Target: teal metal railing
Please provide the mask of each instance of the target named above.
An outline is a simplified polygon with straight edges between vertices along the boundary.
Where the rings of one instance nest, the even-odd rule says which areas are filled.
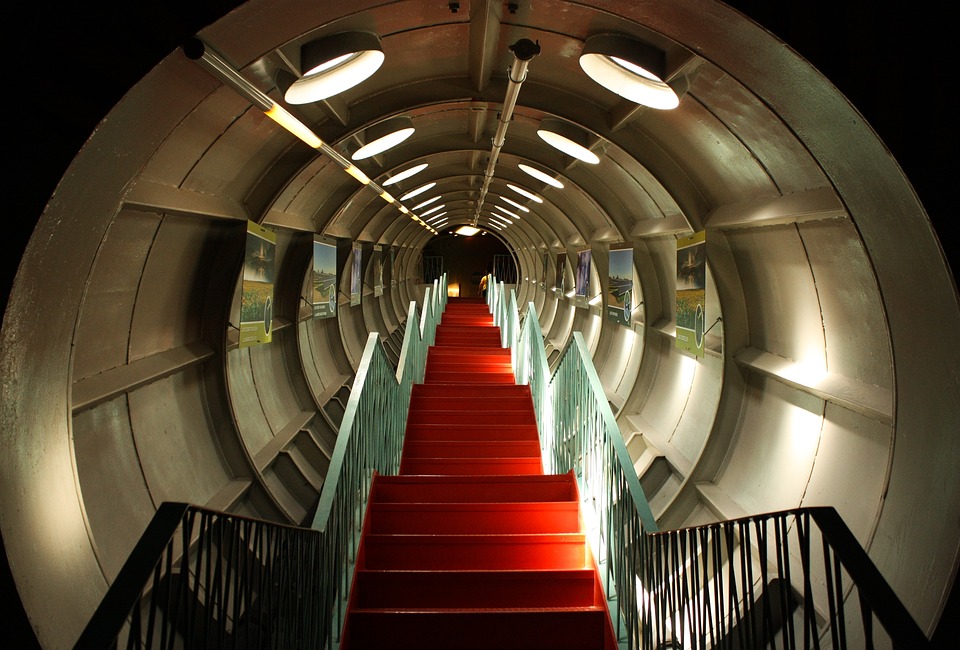
[[[509,306],[500,320],[509,328],[517,327],[504,336],[513,349],[515,375],[518,383],[529,384],[539,427],[545,472],[559,474],[573,470],[576,476],[593,549],[597,559],[614,622],[619,636],[639,626],[638,592],[635,577],[640,570],[637,543],[644,535],[657,530],[656,522],[639,482],[621,434],[581,334],[577,331],[562,355],[556,371],[551,378],[545,352],[544,340],[534,304],[529,303],[521,325],[514,292],[510,291],[510,299],[501,301]]]
[[[575,472],[581,497],[581,506],[620,644],[630,649],[795,647],[873,648],[875,635],[895,648],[927,648],[930,644],[834,508],[805,508],[660,532],[581,334],[575,331],[551,378],[535,306],[530,302],[521,321],[514,296],[504,297],[502,283],[489,283],[498,289],[489,301],[506,345],[512,345],[516,381],[530,386],[540,432],[545,471],[556,474]]]
[[[169,501],[161,505],[78,640],[75,648],[174,648],[187,647],[250,648],[336,648],[342,627],[370,483],[374,473],[397,473],[413,383],[423,381],[427,349],[435,341],[435,331],[447,301],[445,274],[425,291],[422,310],[411,302],[398,368],[392,366],[376,333],[371,333],[364,348],[311,527],[293,527]]]
[[[423,381],[427,350],[435,342],[435,330],[447,301],[446,279],[444,275],[426,289],[422,312],[414,302],[409,307],[407,322],[419,324],[406,330],[397,368],[392,368],[376,332],[369,335],[340,427],[327,475],[322,487],[312,528],[322,533],[321,556],[321,608],[330,624],[325,639],[332,640],[342,629],[362,524],[373,473],[396,474],[399,466],[412,386]]]

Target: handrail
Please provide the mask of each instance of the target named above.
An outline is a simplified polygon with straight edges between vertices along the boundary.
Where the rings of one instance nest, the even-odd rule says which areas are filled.
[[[806,508],[677,530],[659,532],[581,333],[576,332],[562,354],[554,375],[549,377],[543,338],[533,303],[529,304],[518,334],[503,336],[513,347],[516,382],[530,385],[541,436],[545,468],[552,473],[576,473],[587,520],[594,513],[593,545],[597,553],[617,634],[629,648],[712,647],[778,647],[777,637],[785,648],[797,647],[799,636],[806,647],[820,647],[821,637],[829,636],[833,648],[873,647],[874,615],[895,648],[926,648],[929,642],[833,507]],[[509,327],[517,306],[513,294],[505,311],[502,285],[489,302],[499,325]],[[820,529],[819,540],[813,535],[811,521]],[[803,610],[799,622],[794,622],[796,609]]]
[[[328,647],[339,634],[350,587],[350,566],[355,557],[370,480],[374,472],[389,474],[397,472],[412,385],[423,380],[427,347],[435,340],[435,329],[446,302],[446,274],[425,293],[422,319],[416,303],[411,302],[406,319],[420,326],[406,328],[398,367],[393,369],[377,333],[369,334],[348,401],[311,528],[288,526],[180,504],[162,503],[77,642],[77,648],[115,648],[125,633],[127,648],[172,647],[178,638],[203,647]]]

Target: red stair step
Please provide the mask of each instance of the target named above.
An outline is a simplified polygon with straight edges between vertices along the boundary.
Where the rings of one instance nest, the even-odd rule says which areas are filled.
[[[410,409],[443,410],[449,409],[452,404],[461,403],[465,398],[471,410],[476,410],[489,412],[496,410],[506,412],[529,411],[532,407],[532,402],[529,394],[525,395],[520,394],[503,396],[489,395],[482,388],[476,390],[474,394],[451,396],[413,394],[411,398]]]
[[[377,476],[371,495],[371,502],[463,503],[476,502],[510,502],[576,501],[577,494],[569,474],[515,477],[467,476],[446,477],[441,476]]]
[[[468,424],[460,424],[453,426],[446,424],[409,424],[406,429],[405,438],[406,442],[417,441],[450,440],[455,436],[459,440],[463,441],[480,440],[499,441],[520,440],[535,440],[539,442],[539,434],[535,424]]]
[[[407,441],[404,446],[403,453],[403,459],[424,458],[478,458],[529,457],[541,458],[539,442],[535,440],[507,441],[480,441],[438,440],[436,441]]]
[[[511,384],[515,383],[515,378],[512,372],[492,373],[479,373],[468,371],[463,372],[435,372],[425,373],[425,381],[429,383],[461,383],[465,382],[476,383],[504,383]]]
[[[358,570],[354,587],[357,606],[364,609],[387,608],[408,610],[430,608],[502,608],[589,607],[596,603],[594,572],[590,569],[570,569],[565,570],[507,571],[382,571]]]
[[[539,458],[480,458],[458,459],[406,459],[401,463],[400,474],[442,475],[520,475],[539,474],[543,472],[542,462]]]
[[[606,647],[604,643],[605,612],[595,608],[585,609],[505,610],[403,612],[358,610],[351,614],[349,643],[351,648],[372,648],[387,650],[416,648],[420,650],[508,650],[525,648],[549,648],[555,650],[601,650]]]
[[[408,413],[408,424],[536,424],[535,414],[531,411],[526,412],[520,411],[506,411],[502,412],[477,410],[467,408],[461,409],[451,409],[449,403],[447,409],[416,410]]]
[[[477,394],[477,387],[470,384],[444,385],[428,384],[415,384],[412,388],[412,397],[431,397],[435,396],[452,397],[473,396]],[[523,397],[530,400],[530,386],[513,384],[513,385],[484,386],[482,395],[486,397]]]
[[[585,536],[581,533],[560,533],[554,534],[504,535],[422,535],[418,534],[398,535],[364,534],[359,567],[366,569],[444,570],[468,569],[473,570],[560,569],[586,568],[588,560]]]
[[[509,534],[562,533],[578,532],[580,528],[578,504],[571,502],[531,502],[526,503],[416,504],[379,503],[371,505],[368,514],[367,531],[373,534]]]

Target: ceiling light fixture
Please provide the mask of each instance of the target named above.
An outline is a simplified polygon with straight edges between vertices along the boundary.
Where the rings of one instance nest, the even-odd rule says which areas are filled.
[[[499,197],[504,201],[508,203],[521,211],[526,212],[530,212],[529,208],[526,207],[511,199],[507,197]]]
[[[465,236],[473,236],[481,230],[473,226],[467,225],[463,225],[456,230],[457,234]]]
[[[447,214],[447,210],[438,214],[431,216],[429,219],[425,220],[429,223],[432,223],[442,219],[440,218]]]
[[[444,208],[446,206],[443,204],[436,206],[420,214],[421,217],[424,217]]]
[[[546,119],[541,122],[537,132],[538,136],[553,147],[577,159],[590,164],[599,164],[599,157],[588,148],[586,133],[574,126],[560,120]]]
[[[437,201],[441,199],[443,195],[438,195],[434,197],[420,203],[412,208],[412,210],[417,210]]]
[[[343,32],[309,42],[301,46],[301,69],[304,74],[286,89],[284,99],[291,104],[304,104],[322,100],[349,89],[370,77],[382,64],[384,56],[378,35],[368,32]]]
[[[499,205],[495,205],[494,207],[509,216],[515,219],[520,219],[519,215],[506,209]]]
[[[521,170],[540,181],[548,184],[559,189],[563,189],[563,183],[549,175],[533,167],[520,163],[517,165]]]
[[[391,177],[382,183],[383,187],[400,182],[418,173],[427,167],[429,163],[422,163],[403,171]]]
[[[377,155],[399,144],[412,135],[415,130],[411,118],[403,115],[385,120],[366,129],[364,133],[366,143],[351,155],[351,159],[356,161]]]
[[[436,185],[436,182],[430,182],[423,185],[408,192],[399,198],[401,201],[405,201],[427,191]]]
[[[609,90],[635,103],[661,110],[677,108],[680,98],[673,89],[662,80],[665,75],[665,55],[663,51],[628,37],[612,34],[600,34],[587,38],[579,60],[581,68],[595,81]]]
[[[543,203],[543,199],[535,194],[525,189],[512,184],[508,184],[507,187],[516,192],[538,203]]]

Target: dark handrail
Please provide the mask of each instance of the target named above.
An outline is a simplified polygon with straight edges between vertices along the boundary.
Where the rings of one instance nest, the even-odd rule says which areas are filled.
[[[190,506],[184,503],[162,503],[158,509],[79,638],[74,648],[79,649],[100,649],[114,646],[130,612],[131,604],[137,601],[169,542],[173,538]]]

